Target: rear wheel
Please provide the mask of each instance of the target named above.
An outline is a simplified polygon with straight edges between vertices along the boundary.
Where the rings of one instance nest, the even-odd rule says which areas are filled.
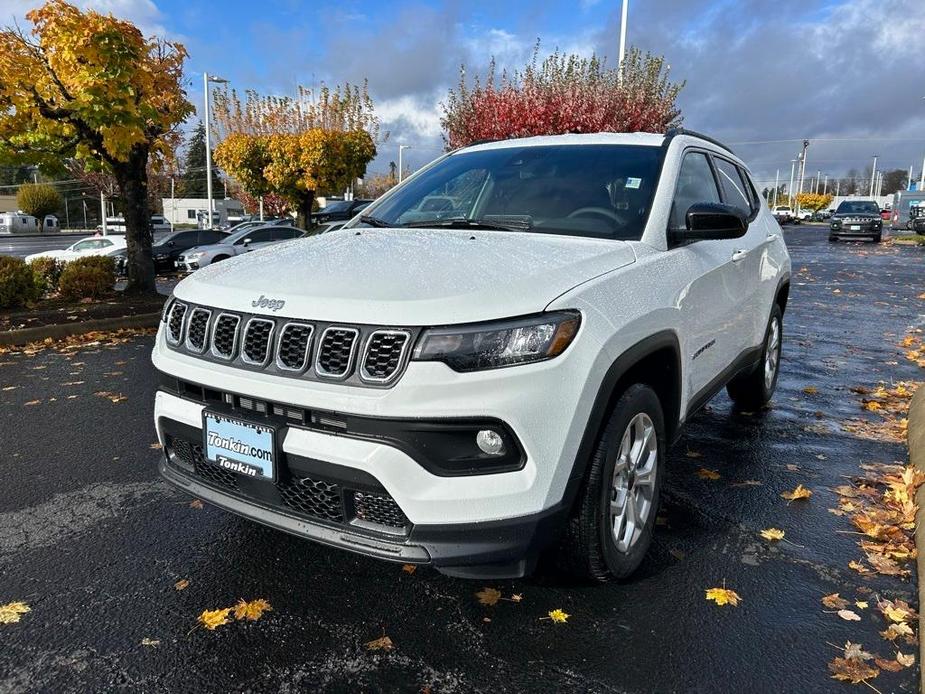
[[[782,343],[782,311],[776,303],[771,312],[759,363],[753,371],[735,377],[727,386],[727,392],[736,405],[744,409],[759,409],[769,402],[775,390],[778,378]]]
[[[872,237],[873,242],[878,243],[882,242],[882,231],[881,233],[876,235],[877,236]]]
[[[663,414],[659,398],[649,386],[636,384],[629,387],[618,400],[599,438],[573,515],[569,521],[562,554],[568,571],[599,582],[628,577],[641,563],[651,542],[659,500],[666,446]]]
[[[225,255],[217,255],[211,262],[213,264],[227,259],[231,256]]]

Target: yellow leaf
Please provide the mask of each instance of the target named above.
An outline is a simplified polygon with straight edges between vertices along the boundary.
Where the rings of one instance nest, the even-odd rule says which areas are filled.
[[[716,480],[720,479],[720,475],[717,471],[705,468],[700,468],[697,472],[698,477],[702,479],[711,480]]]
[[[867,601],[855,601],[855,606],[860,609],[867,609],[869,605]]]
[[[241,620],[256,621],[260,619],[265,611],[271,611],[272,607],[268,601],[262,598],[247,602],[242,599],[234,606],[234,615],[236,620]]]
[[[739,601],[741,598],[737,593],[724,587],[722,588],[712,588],[705,591],[707,600],[711,600],[720,606],[730,604],[733,606],[738,606]]]
[[[516,603],[518,602],[522,602],[523,598],[522,594],[514,594],[510,597],[511,601]]]
[[[898,651],[895,660],[905,667],[911,667],[915,662],[915,658],[914,654],[905,655]]]
[[[414,574],[417,568],[417,566],[413,564],[406,564],[402,566],[402,571],[409,574]]]
[[[548,616],[553,622],[558,623],[566,623],[570,615],[562,610],[558,608],[548,612]]]
[[[818,389],[814,386],[808,386],[804,388],[803,389],[803,393],[807,395],[815,395],[818,393]]]
[[[837,611],[837,615],[842,619],[848,621],[861,621],[861,617],[853,611],[845,609]]]
[[[365,643],[367,650],[378,650],[391,651],[395,647],[389,636],[383,636],[379,638]]]
[[[501,592],[494,588],[484,588],[475,594],[480,604],[487,606],[493,606],[497,604],[501,597]]]
[[[794,490],[782,493],[781,497],[790,501],[812,497],[812,491],[806,488],[802,484],[798,484]]]
[[[184,590],[190,585],[190,581],[186,579],[179,579],[175,584],[175,590],[180,591]]]
[[[31,608],[25,602],[17,601],[0,606],[0,624],[5,624],[16,623],[20,621],[22,615],[31,611]]]
[[[223,608],[215,610],[207,610],[202,612],[198,619],[199,623],[209,630],[214,630],[218,627],[230,623],[229,616],[233,608]]]
[[[849,604],[846,600],[840,597],[839,592],[824,596],[821,600],[822,604],[829,609],[840,610],[845,608]]]
[[[767,528],[769,529],[761,530],[760,535],[765,539],[771,541],[777,541],[783,539],[785,534],[785,531],[775,528]]]
[[[880,632],[880,634],[883,638],[891,641],[901,636],[907,637],[911,636],[915,633],[907,623],[896,623],[891,625],[884,631]]]

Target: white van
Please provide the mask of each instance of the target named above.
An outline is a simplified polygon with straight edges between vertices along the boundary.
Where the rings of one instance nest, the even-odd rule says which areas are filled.
[[[0,213],[0,234],[14,234],[37,233],[41,231],[38,221],[34,216],[13,212],[7,212],[5,213]]]

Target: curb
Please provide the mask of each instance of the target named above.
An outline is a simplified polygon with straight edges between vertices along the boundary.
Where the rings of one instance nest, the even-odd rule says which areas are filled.
[[[922,614],[925,603],[925,585],[922,580],[925,576],[925,484],[917,490],[915,501],[918,507],[916,515],[915,540],[917,555],[919,630],[919,641],[920,691],[925,691],[925,669],[922,665],[925,654],[925,643],[922,638],[925,619]],[[917,469],[925,471],[925,386],[917,390],[910,403],[907,432],[910,463]]]
[[[97,331],[109,331],[124,328],[150,328],[158,325],[161,316],[159,312],[90,320],[79,322],[49,325],[17,330],[0,331],[0,346],[16,346],[38,341],[42,341],[49,338],[57,340],[74,335]]]

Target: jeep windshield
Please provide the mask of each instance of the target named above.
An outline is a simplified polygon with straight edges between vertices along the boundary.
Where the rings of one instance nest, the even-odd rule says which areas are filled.
[[[878,215],[880,210],[877,204],[871,201],[844,201],[837,206],[836,215],[853,214],[871,214]]]
[[[501,147],[453,154],[420,173],[367,210],[356,226],[517,231],[627,240],[640,240],[649,213],[660,167],[661,147],[634,145],[549,145],[538,146]]]

